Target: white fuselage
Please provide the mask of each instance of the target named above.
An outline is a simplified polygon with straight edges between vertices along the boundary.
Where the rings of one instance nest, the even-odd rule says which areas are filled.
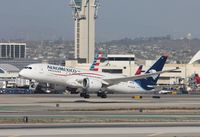
[[[133,81],[130,81],[126,82],[121,82],[118,84],[113,85],[108,87],[107,89],[109,90],[107,91],[111,91],[117,93],[136,93],[145,92],[148,90],[143,89],[140,85]]]
[[[19,74],[24,77],[28,79],[33,79],[39,82],[43,82],[56,84],[61,85],[68,87],[75,88],[80,88],[84,87],[82,82],[84,78],[92,78],[100,80],[103,80],[117,78],[122,78],[127,76],[107,73],[98,72],[78,69],[71,67],[67,67],[55,65],[47,64],[33,64],[28,66],[21,70]],[[140,85],[133,81],[129,81],[127,82],[121,82],[117,84],[113,85],[107,87],[107,90],[110,91],[121,93],[128,93],[141,92],[145,92],[146,90],[142,89]]]

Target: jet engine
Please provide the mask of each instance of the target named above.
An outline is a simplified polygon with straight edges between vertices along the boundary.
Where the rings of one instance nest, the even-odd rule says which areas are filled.
[[[98,92],[102,87],[102,82],[99,80],[92,78],[86,78],[84,79],[83,80],[83,88],[90,92]]]

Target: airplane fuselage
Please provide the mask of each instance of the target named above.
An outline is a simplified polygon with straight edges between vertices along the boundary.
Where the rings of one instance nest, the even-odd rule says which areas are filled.
[[[77,88],[83,88],[83,84],[82,82],[84,78],[91,78],[101,80],[115,78],[119,78],[126,77],[123,75],[119,75],[107,73],[97,72],[85,70],[77,69],[78,68],[60,66],[56,65],[46,64],[33,64],[24,68],[20,73],[20,75],[28,79],[33,79],[39,82],[43,82],[56,84],[61,85],[66,87]],[[120,83],[108,86],[106,90],[121,93],[128,93],[141,92],[145,92],[146,90],[141,87],[137,82],[133,81],[129,81],[127,82],[120,82]]]

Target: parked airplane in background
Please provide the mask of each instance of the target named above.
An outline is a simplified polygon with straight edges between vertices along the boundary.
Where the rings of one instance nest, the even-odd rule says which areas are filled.
[[[95,57],[93,62],[91,66],[90,65],[90,70],[93,71],[98,71],[99,69],[100,62],[103,55],[103,54],[100,50],[99,54],[95,55],[97,56]]]
[[[107,97],[106,96],[106,90],[119,91],[127,93],[127,92],[130,93],[136,91],[141,91],[152,90],[158,79],[160,74],[163,73],[171,71],[172,70],[161,71],[165,63],[167,58],[166,56],[162,56],[145,74],[129,77],[127,77],[123,75],[119,75],[107,73],[105,73],[93,71],[84,70],[71,67],[65,67],[56,65],[46,64],[33,64],[29,65],[20,71],[19,75],[24,77],[28,79],[33,79],[39,82],[54,83],[60,85],[61,85],[72,88],[81,88],[83,89],[81,93],[80,94],[81,97],[89,98],[90,97],[89,93],[95,92],[96,93],[103,98]]]
[[[198,74],[197,75],[196,73],[194,78],[197,84],[200,84],[200,78]]]
[[[136,75],[140,75],[142,71],[143,66],[141,65],[140,65],[137,70],[135,74]]]

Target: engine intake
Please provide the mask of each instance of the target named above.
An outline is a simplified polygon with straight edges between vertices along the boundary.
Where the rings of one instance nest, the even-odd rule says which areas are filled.
[[[99,91],[102,87],[102,82],[99,80],[91,78],[86,78],[84,79],[83,80],[83,88],[89,91],[90,92],[95,92]]]

